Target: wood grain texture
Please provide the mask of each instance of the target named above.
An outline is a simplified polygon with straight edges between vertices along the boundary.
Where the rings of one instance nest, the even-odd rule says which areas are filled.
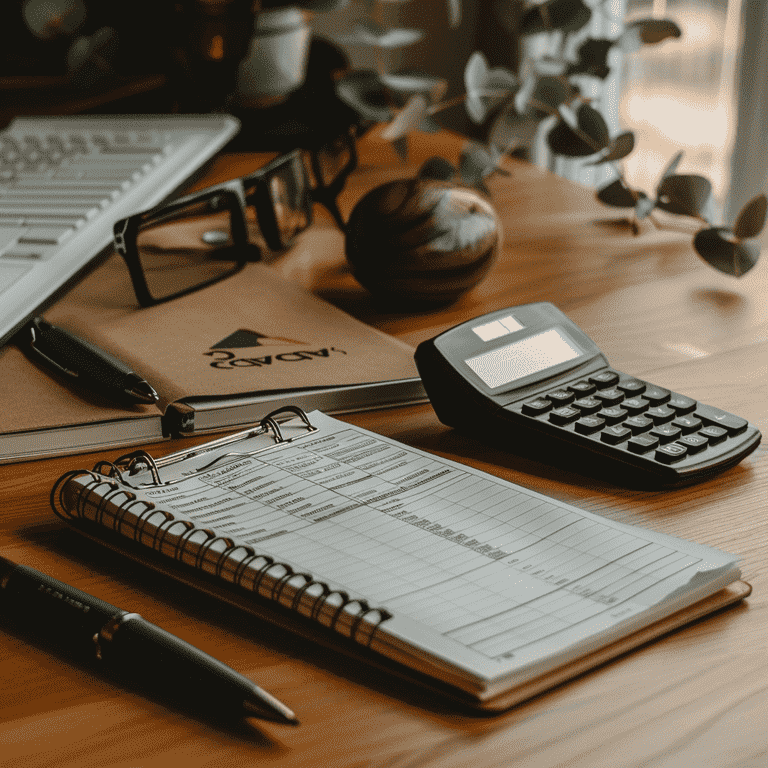
[[[236,609],[141,568],[64,529],[48,509],[48,493],[56,478],[69,468],[93,465],[96,454],[0,467],[0,553],[140,613],[251,677],[296,710],[303,724],[295,729],[254,720],[227,724],[117,686],[106,677],[0,627],[0,765],[56,768],[205,766],[443,768],[499,766],[591,768],[678,767],[754,768],[768,764],[768,677],[766,651],[768,644],[768,460],[764,446],[729,473],[699,485],[670,492],[632,491],[528,461],[442,427],[428,405],[346,416],[349,421],[416,446],[469,464],[615,519],[714,545],[740,555],[744,576],[755,588],[748,601],[664,638],[497,717],[468,713],[378,671],[256,621]],[[636,238],[613,221],[618,214],[595,201],[591,192],[521,162],[508,162],[509,175],[488,182],[504,228],[504,248],[487,279],[456,303],[442,310],[403,316],[375,303],[353,279],[343,260],[343,240],[330,219],[318,210],[316,224],[290,253],[272,259],[273,268],[356,316],[413,344],[453,325],[493,309],[539,300],[553,301],[597,341],[614,366],[742,415],[768,432],[768,260],[740,280],[718,274],[699,261],[686,234],[648,230]],[[386,180],[406,175],[433,153],[456,158],[461,142],[447,134],[412,140],[410,164],[401,166],[391,149],[373,133],[361,143],[361,165],[340,201],[346,214],[364,192]],[[220,159],[207,180],[220,180],[261,164],[262,157],[232,156]],[[151,448],[159,455],[179,448],[170,444]]]

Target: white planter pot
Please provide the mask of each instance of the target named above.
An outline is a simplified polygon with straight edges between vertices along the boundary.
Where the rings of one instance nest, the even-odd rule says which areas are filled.
[[[284,100],[289,94],[301,86],[304,80],[311,36],[311,31],[302,12],[294,6],[260,11],[257,15],[254,26],[254,35],[251,41],[248,54],[239,65],[237,85],[237,101],[248,106],[269,106]]]

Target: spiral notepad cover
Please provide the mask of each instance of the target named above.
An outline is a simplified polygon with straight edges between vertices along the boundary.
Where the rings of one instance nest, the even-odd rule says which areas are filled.
[[[369,645],[379,625],[392,615],[384,609],[370,606],[366,599],[350,595],[347,591],[334,588],[305,571],[301,571],[230,537],[219,535],[212,528],[203,528],[137,496],[124,482],[124,472],[147,467],[159,483],[157,463],[146,452],[138,451],[113,462],[100,462],[91,470],[74,470],[60,477],[50,494],[53,511],[65,521],[86,520],[172,559],[212,575],[218,580],[282,605],[347,637],[362,645]],[[270,414],[262,420],[258,429],[227,438],[218,443],[234,442],[258,433],[271,436],[275,444],[285,442],[276,416],[288,411],[301,416],[309,430],[314,429],[302,410],[294,407],[286,407]]]
[[[143,451],[62,476],[51,493],[55,513],[87,533],[131,554],[147,564],[322,643],[343,636],[342,648],[375,663],[380,655],[436,686],[486,709],[501,709],[748,594],[734,558],[718,550],[617,522],[314,411],[310,418],[293,406],[268,415],[257,428],[154,461]],[[606,569],[622,571],[623,578],[607,578]],[[295,418],[282,424],[279,416],[286,411]]]

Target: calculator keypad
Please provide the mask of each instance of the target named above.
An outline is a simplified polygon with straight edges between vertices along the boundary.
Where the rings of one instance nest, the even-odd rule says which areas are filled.
[[[747,420],[666,389],[608,369],[559,387],[522,403],[518,408],[526,415],[581,435],[610,449],[624,451],[666,465],[674,464],[738,435],[747,430]]]

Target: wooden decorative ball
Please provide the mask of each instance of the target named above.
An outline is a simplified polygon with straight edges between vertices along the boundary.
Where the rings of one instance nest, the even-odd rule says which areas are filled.
[[[361,199],[351,213],[346,230],[345,253],[357,280],[372,293],[392,302],[426,306],[450,303],[479,282],[488,272],[496,255],[500,239],[500,224],[492,205],[476,191],[446,182],[427,179],[404,179],[386,183],[374,189]]]

